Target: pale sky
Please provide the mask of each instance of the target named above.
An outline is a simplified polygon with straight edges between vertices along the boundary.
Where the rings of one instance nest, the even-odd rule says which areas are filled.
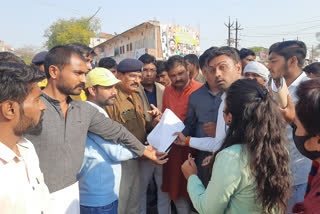
[[[107,33],[120,33],[146,21],[155,19],[161,22],[180,24],[200,28],[200,42],[201,52],[210,47],[226,45],[227,29],[224,24],[228,22],[228,16],[234,22],[237,18],[243,29],[240,33],[240,47],[264,46],[268,48],[271,44],[282,40],[297,39],[304,41],[309,48],[320,43],[316,40],[315,33],[320,31],[320,0],[270,0],[266,1],[252,0],[198,0],[194,1],[188,0],[164,0],[160,1],[132,0],[119,0],[115,1],[105,0],[14,0],[8,1],[2,0],[0,7],[0,40],[4,41],[6,45],[10,45],[17,49],[26,45],[41,46],[45,43],[44,32],[49,26],[59,18],[68,19],[72,17],[90,17],[101,6],[102,8],[96,17],[100,18],[102,25],[101,31]]]

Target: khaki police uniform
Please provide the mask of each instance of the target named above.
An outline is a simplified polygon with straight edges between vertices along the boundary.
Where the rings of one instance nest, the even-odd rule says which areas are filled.
[[[114,120],[122,124],[142,143],[146,142],[146,137],[145,120],[143,110],[143,105],[139,93],[135,91],[130,97],[126,92],[122,90],[120,86],[117,86],[118,92],[114,106],[107,106],[106,110],[109,116]],[[131,159],[133,160],[123,161],[122,164],[122,175],[120,185],[119,199],[118,214],[124,214],[139,213],[140,205],[140,191],[139,160]]]

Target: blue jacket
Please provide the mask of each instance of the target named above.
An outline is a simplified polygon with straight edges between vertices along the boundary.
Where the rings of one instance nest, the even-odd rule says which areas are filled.
[[[88,133],[86,142],[84,158],[81,169],[77,176],[79,182],[80,196],[80,204],[86,206],[96,207],[108,205],[118,199],[121,176],[121,161],[129,160],[137,156],[121,144],[115,144],[107,141],[97,135],[90,133]]]
[[[135,157],[135,154],[122,145],[111,143],[96,135],[91,133],[88,133],[83,164],[81,169],[77,177],[79,181],[80,197],[80,204],[85,206],[98,207],[107,205],[118,199],[121,176],[121,161],[129,160]]]
[[[200,137],[208,137],[203,128],[204,124],[211,122],[217,122],[218,111],[221,101],[221,92],[215,95],[209,88],[207,83],[195,91],[189,96],[188,109],[186,117],[184,121],[185,128],[182,132],[185,136]]]

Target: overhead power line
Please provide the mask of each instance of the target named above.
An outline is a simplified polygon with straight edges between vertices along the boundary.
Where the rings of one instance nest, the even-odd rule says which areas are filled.
[[[229,48],[231,45],[231,30],[234,24],[234,23],[233,21],[231,25],[230,21],[230,17],[229,16],[229,20],[228,24],[225,24],[225,25],[228,29],[228,37],[227,41]]]

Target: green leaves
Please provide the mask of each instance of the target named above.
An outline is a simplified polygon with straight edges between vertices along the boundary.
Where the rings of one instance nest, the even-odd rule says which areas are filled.
[[[49,49],[55,46],[59,45],[63,45],[75,42],[81,43],[89,46],[90,41],[90,37],[96,37],[96,33],[100,30],[101,25],[100,24],[100,20],[95,18],[90,19],[83,17],[78,19],[74,18],[69,19],[71,20],[60,19],[47,28],[44,35],[48,39],[44,45]]]

